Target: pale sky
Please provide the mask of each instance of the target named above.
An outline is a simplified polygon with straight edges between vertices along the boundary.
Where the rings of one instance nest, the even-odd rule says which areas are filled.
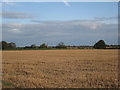
[[[14,42],[19,46],[29,45],[33,44],[40,45],[41,43],[45,43],[49,45],[57,45],[57,43],[62,42],[63,42],[68,45],[92,45],[101,39],[106,41],[105,42],[108,44],[117,44],[118,42],[118,3],[116,2],[17,2],[13,3],[6,2],[8,3],[3,3],[2,8],[3,9],[2,14],[3,23],[2,30],[3,40],[10,42]]]

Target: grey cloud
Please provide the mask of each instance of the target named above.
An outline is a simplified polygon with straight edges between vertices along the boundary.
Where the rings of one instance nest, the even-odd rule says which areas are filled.
[[[90,29],[94,29],[93,30],[100,26],[102,26],[102,24],[98,22],[96,22],[92,20],[78,20],[64,21],[46,21],[36,20],[32,20],[32,22],[34,22],[42,24],[46,24],[57,25],[55,24],[59,25],[58,24],[63,26],[64,25],[76,26],[76,25],[81,27],[85,27]]]
[[[30,13],[20,12],[2,12],[2,18],[13,19],[25,19],[34,18],[38,16],[36,16],[30,15]]]
[[[48,21],[34,20],[30,20],[33,22],[38,23],[42,23],[51,24],[55,23],[56,24],[63,23],[67,22],[66,23],[70,22],[71,23],[102,23],[100,21],[113,20],[117,20],[118,19],[117,15],[116,17],[107,17],[95,18],[92,20],[77,20],[63,21],[57,21],[59,20],[52,21]]]
[[[87,20],[86,21],[82,20],[73,20],[69,21],[38,21],[41,23],[27,24],[3,24],[3,39],[9,41],[11,41],[12,40],[20,45],[25,45],[30,44],[28,45],[35,43],[35,44],[39,44],[45,42],[49,44],[50,45],[54,44],[55,45],[59,42],[63,41],[64,42],[67,44],[71,44],[72,45],[77,44],[77,45],[81,43],[84,44],[94,44],[96,40],[102,39],[106,40],[109,43],[116,43],[117,41],[117,37],[118,29],[117,24],[113,24],[97,23]]]
[[[2,6],[15,6],[17,4],[15,2],[11,2],[3,1],[2,4]]]
[[[96,21],[102,21],[109,20],[113,20],[118,19],[117,15],[116,17],[105,17],[99,18],[95,18]]]

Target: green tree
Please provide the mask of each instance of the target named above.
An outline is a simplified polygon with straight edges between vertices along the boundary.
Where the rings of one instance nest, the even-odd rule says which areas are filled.
[[[32,47],[30,46],[25,46],[24,49],[30,49]]]
[[[16,44],[12,42],[10,43],[8,43],[8,48],[11,49],[16,48]]]
[[[42,44],[41,44],[39,48],[48,48],[48,46],[44,43]]]
[[[55,47],[58,48],[67,48],[65,44],[62,42],[58,43],[59,44]]]
[[[8,45],[6,41],[2,41],[2,48],[3,50],[8,48]]]
[[[11,49],[16,48],[16,44],[12,42],[10,43],[5,42],[7,41],[3,41],[1,42],[2,46],[1,44],[3,50],[6,49]]]
[[[33,45],[32,43],[31,48],[37,48],[37,47],[34,43]]]
[[[95,49],[105,49],[106,48],[106,44],[105,44],[104,40],[99,40],[94,46]]]

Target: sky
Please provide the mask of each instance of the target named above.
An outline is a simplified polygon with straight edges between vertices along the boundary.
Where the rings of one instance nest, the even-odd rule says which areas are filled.
[[[19,46],[24,46],[34,44],[39,45],[43,43],[45,43],[51,46],[52,45],[56,45],[60,42],[64,42],[67,45],[93,45],[98,41],[102,39],[103,40],[108,44],[118,44],[118,18],[117,20],[118,14],[118,3],[116,2],[18,2],[12,3],[14,2],[10,2],[8,3],[2,3],[2,40],[9,42],[14,42]]]

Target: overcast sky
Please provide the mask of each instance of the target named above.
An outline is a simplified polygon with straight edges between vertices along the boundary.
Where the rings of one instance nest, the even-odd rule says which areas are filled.
[[[68,45],[91,45],[95,44],[98,40],[102,39],[103,41],[104,39],[107,44],[117,44],[118,42],[118,24],[117,20],[118,14],[118,3],[116,2],[88,2],[60,2],[21,2],[17,3],[3,3],[3,7],[2,5],[3,10],[2,14],[3,24],[2,28],[3,34],[3,40],[10,42],[15,42],[18,46],[22,46],[34,44],[39,45],[42,43],[45,43],[49,45],[57,45],[57,43],[62,42],[63,42]]]

